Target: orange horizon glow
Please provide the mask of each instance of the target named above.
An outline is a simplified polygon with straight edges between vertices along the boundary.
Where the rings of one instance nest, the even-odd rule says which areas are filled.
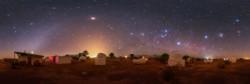
[[[86,45],[86,46],[83,47],[87,49],[89,53],[89,57],[91,58],[95,58],[98,54],[99,53],[108,53],[109,50],[107,42],[104,42],[106,41],[102,38],[95,38],[91,39],[87,40],[89,41],[85,41]]]

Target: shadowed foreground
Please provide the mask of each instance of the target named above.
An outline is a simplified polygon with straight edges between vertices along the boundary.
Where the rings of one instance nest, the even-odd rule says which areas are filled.
[[[162,64],[156,61],[152,60],[148,63],[144,65],[137,65],[133,64],[128,60],[110,60],[106,66],[97,66],[93,65],[91,61],[80,63],[64,65],[48,65],[40,67],[36,67],[24,66],[17,69],[12,69],[9,65],[1,63],[0,66],[0,78],[1,84],[14,84],[18,83],[27,84],[250,84],[250,67],[246,67],[250,63],[235,64],[231,64],[224,67],[226,68],[220,68],[215,64],[208,64],[194,65],[191,67],[186,68],[182,67],[166,67]]]

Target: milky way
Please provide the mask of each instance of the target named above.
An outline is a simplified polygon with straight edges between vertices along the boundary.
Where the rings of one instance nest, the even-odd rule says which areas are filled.
[[[105,53],[114,52],[118,55],[126,55],[131,53],[140,54],[159,54],[165,52],[177,52],[182,54],[186,54],[202,56],[206,55],[219,56],[231,56],[240,57],[250,55],[250,4],[250,0],[0,0],[0,57],[8,57],[12,56],[13,51],[25,51],[29,52],[33,51],[36,53],[47,55],[59,55],[77,53],[87,49],[92,53],[104,52]]]

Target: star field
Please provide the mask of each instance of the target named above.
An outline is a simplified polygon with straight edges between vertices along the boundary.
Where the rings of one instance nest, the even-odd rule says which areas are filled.
[[[43,54],[46,55],[78,53],[84,50],[88,50],[92,53],[104,52],[105,53],[114,52],[118,55],[126,55],[131,53],[138,54],[159,54],[165,52],[177,52],[183,54],[187,54],[201,56],[209,55],[216,56],[230,56],[239,57],[250,56],[250,1],[248,0],[166,0],[86,0],[17,0],[0,0],[0,57],[10,57],[13,51],[25,51]]]

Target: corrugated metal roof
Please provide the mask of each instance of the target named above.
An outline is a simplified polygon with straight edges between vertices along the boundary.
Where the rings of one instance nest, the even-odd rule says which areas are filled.
[[[31,54],[32,53],[20,52],[14,52],[14,53],[19,55],[20,56],[30,56],[41,57],[45,57],[43,55]]]

